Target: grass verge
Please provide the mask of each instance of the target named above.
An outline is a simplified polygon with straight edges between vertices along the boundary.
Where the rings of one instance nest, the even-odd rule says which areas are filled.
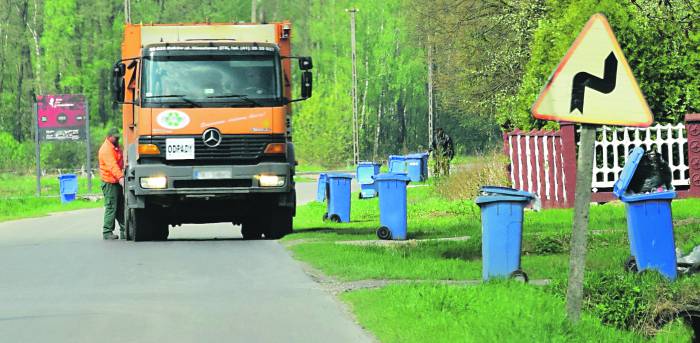
[[[68,211],[86,208],[92,208],[104,206],[102,201],[93,201],[80,199],[64,204],[60,202],[58,178],[54,176],[43,177],[41,183],[42,197],[35,197],[36,187],[36,181],[34,176],[23,176],[0,174],[0,222],[5,221],[31,217],[43,216],[53,212]],[[79,176],[79,190],[78,195],[83,194],[87,192],[87,179]],[[93,193],[100,193],[100,180],[93,178]]]
[[[362,290],[343,294],[342,299],[351,304],[360,323],[371,331],[383,342],[586,342],[597,341],[638,342],[643,340],[638,335],[602,325],[598,319],[590,315],[584,315],[579,325],[572,325],[565,317],[563,300],[534,287],[513,282],[496,282],[474,286],[428,285],[423,284],[405,285],[394,285],[375,290]]]

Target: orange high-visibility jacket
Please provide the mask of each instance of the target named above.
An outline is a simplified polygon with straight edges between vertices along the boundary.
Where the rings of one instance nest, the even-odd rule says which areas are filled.
[[[119,147],[115,147],[107,138],[100,148],[98,153],[99,161],[100,175],[103,182],[110,183],[118,183],[119,179],[123,177],[123,156]]]

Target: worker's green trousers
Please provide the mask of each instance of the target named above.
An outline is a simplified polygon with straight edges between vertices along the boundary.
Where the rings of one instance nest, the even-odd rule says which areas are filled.
[[[110,183],[102,182],[101,186],[104,196],[104,202],[105,210],[104,214],[103,235],[113,233],[115,226],[115,219],[119,222],[120,230],[124,230],[123,216],[124,212],[124,204],[123,193],[121,185],[117,183]]]

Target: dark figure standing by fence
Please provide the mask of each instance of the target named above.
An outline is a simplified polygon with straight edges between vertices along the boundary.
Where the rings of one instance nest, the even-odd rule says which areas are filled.
[[[436,176],[442,176],[440,175],[448,176],[450,171],[450,162],[454,156],[454,146],[451,137],[445,133],[442,128],[437,128],[436,133],[429,151],[432,153],[434,160],[434,164],[433,171]]]

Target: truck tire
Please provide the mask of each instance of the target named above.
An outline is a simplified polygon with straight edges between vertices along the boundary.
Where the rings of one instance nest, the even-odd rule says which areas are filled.
[[[166,222],[155,221],[153,227],[152,233],[153,235],[152,239],[158,241],[164,241],[168,239],[169,233],[169,226]]]
[[[280,210],[271,217],[268,221],[266,225],[265,236],[266,239],[274,240],[282,238],[286,235],[292,233],[293,225],[293,216],[292,211],[288,210]]]
[[[131,210],[127,207],[125,205],[124,214],[124,231],[126,236],[126,240],[128,241],[132,241],[133,239],[133,235],[131,234],[130,223]]]
[[[129,222],[127,228],[129,231],[129,236],[136,242],[143,241],[147,241],[152,239],[153,235],[152,236],[153,222],[150,213],[147,212],[146,209],[130,209],[129,218]]]
[[[255,221],[250,219],[246,219],[241,222],[241,234],[244,240],[256,240],[261,239],[263,234],[260,229],[260,225],[256,225]]]

